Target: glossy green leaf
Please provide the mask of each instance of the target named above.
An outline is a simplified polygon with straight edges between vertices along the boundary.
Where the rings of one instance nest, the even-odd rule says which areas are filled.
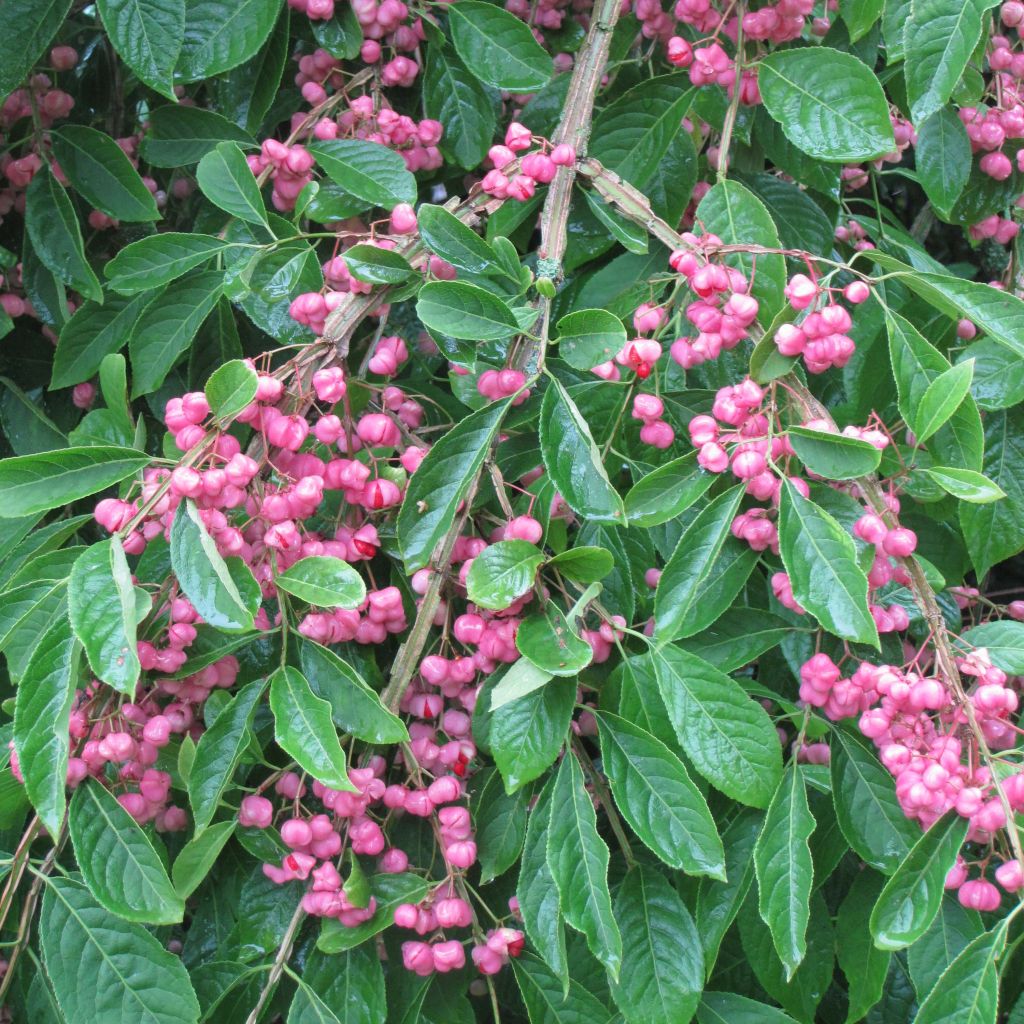
[[[16,457],[0,461],[0,518],[14,518],[66,505],[112,486],[148,464],[150,457],[133,449],[110,446],[69,447],[59,451]]]
[[[369,919],[353,927],[342,925],[337,919],[323,918],[321,933],[317,941],[317,948],[328,954],[336,954],[355,947],[376,935],[394,923],[394,908],[405,902],[417,903],[426,896],[428,889],[426,879],[411,873],[379,874],[371,878],[371,889],[377,902],[377,909]]]
[[[548,683],[553,678],[553,674],[542,669],[526,658],[520,658],[504,673],[490,694],[490,710],[495,711],[507,704],[537,690]]]
[[[912,426],[918,442],[923,443],[948,421],[969,392],[972,379],[974,366],[973,361],[967,360],[954,366],[935,377],[924,392],[915,410],[915,416]]]
[[[891,953],[880,950],[874,945],[869,928],[870,913],[884,883],[884,878],[870,871],[864,871],[856,876],[838,911],[836,932],[838,961],[847,979],[850,1002],[846,1020],[850,1023],[861,1020],[880,999],[890,964]]]
[[[401,284],[413,277],[415,272],[406,259],[396,251],[379,248],[369,244],[358,244],[346,250],[343,258],[352,276],[360,281],[381,285]]]
[[[335,724],[340,728],[369,743],[399,743],[408,741],[408,733],[401,719],[383,706],[378,694],[368,686],[353,668],[330,649],[303,638],[299,644],[302,671],[315,694],[329,702]]]
[[[799,493],[788,481],[784,481],[780,507],[779,528],[780,553],[797,602],[818,619],[823,627],[841,638],[879,646],[877,628],[868,610],[866,576],[858,564],[853,539],[829,513]]]
[[[331,556],[309,556],[294,563],[283,573],[275,577],[275,586],[317,607],[330,608],[357,608],[364,602],[366,594],[365,583],[356,570],[342,559]]]
[[[66,387],[88,380],[96,374],[103,359],[109,354],[116,352],[127,344],[132,326],[151,296],[140,295],[132,299],[109,295],[103,305],[90,302],[83,303],[61,329],[54,357],[50,387],[54,389]]]
[[[312,144],[309,148],[329,178],[348,193],[372,204],[390,209],[400,203],[413,203],[416,199],[416,182],[399,154],[381,144],[359,140],[332,140]]]
[[[767,807],[782,777],[781,749],[771,720],[759,703],[748,696],[734,680],[694,655],[671,645],[651,649],[645,660],[653,664],[659,691],[681,745],[695,768],[717,788],[730,797],[750,806]]]
[[[731,526],[744,496],[744,487],[736,486],[718,496],[701,511],[682,534],[659,579],[655,597],[655,634],[659,639],[670,640],[694,635],[711,625],[732,603],[752,572],[759,556],[748,545],[731,535]]]
[[[203,524],[197,508],[191,501],[185,501],[178,506],[171,529],[171,564],[181,588],[206,623],[221,630],[243,632],[253,629],[253,620],[260,603],[260,591],[249,569],[238,559],[223,560],[215,543]]]
[[[492,141],[496,127],[495,104],[498,94],[470,74],[454,50],[447,46],[441,47],[432,45],[427,48],[423,74],[423,100],[426,115],[443,123],[446,131],[439,144],[443,153],[450,154],[458,165],[467,170],[477,167],[483,159]]]
[[[477,845],[482,884],[486,884],[510,869],[519,860],[527,829],[527,808],[532,794],[528,786],[512,794],[506,794],[499,772],[491,769],[474,800],[474,832]]]
[[[229,214],[249,223],[267,225],[267,215],[259,187],[240,147],[235,142],[221,142],[201,158],[196,170],[196,175],[199,186],[205,196],[218,207]]]
[[[735,993],[716,991],[707,991],[703,994],[696,1016],[698,1024],[793,1024],[793,1018],[780,1009]]]
[[[560,318],[556,325],[559,357],[577,369],[588,370],[612,359],[626,345],[627,335],[623,322],[616,316],[604,309],[577,310]]]
[[[983,648],[987,651],[992,664],[1007,673],[1016,675],[1024,673],[1024,623],[1008,620],[986,622],[965,631],[960,638],[964,646]]]
[[[81,648],[65,616],[61,616],[46,630],[28,663],[15,696],[13,739],[25,785],[25,792],[50,835],[58,835],[62,826],[66,804],[65,793],[69,747],[68,727],[75,690],[78,684]]]
[[[776,616],[758,609],[735,606],[726,611],[711,627],[687,639],[679,645],[724,672],[732,672],[748,664],[761,654],[777,645],[792,632],[792,626]]]
[[[211,414],[217,420],[230,421],[255,399],[258,386],[258,376],[252,365],[240,359],[225,362],[218,366],[207,381],[204,390],[210,406]]]
[[[547,601],[539,613],[528,616],[521,621],[516,632],[516,646],[521,654],[544,672],[559,676],[574,676],[588,666],[593,658],[593,651],[589,644],[578,635],[573,624],[554,603]]]
[[[539,431],[541,454],[548,473],[559,493],[576,514],[597,522],[624,522],[625,516],[622,499],[611,483],[587,422],[563,385],[552,377],[548,383],[541,406]]]
[[[758,84],[766,109],[792,143],[807,154],[820,160],[843,162],[868,160],[894,150],[895,143],[884,93],[874,73],[855,57],[826,47],[814,46],[775,51],[759,63]]]
[[[152,221],[160,218],[155,200],[125,153],[110,136],[87,126],[67,124],[50,135],[54,153],[70,183],[91,205],[113,217],[123,221]]]
[[[35,0],[6,0],[0,11],[0,94],[7,96],[19,87],[59,31],[72,6],[70,0],[57,0],[43,4]]]
[[[423,203],[417,210],[418,230],[423,243],[437,255],[457,268],[475,274],[485,274],[497,269],[497,256],[490,244],[457,217],[444,207]]]
[[[947,892],[943,898],[939,912],[925,933],[907,951],[907,964],[917,995],[922,999],[930,992],[949,965],[966,947],[985,930],[980,914],[976,911],[963,908],[954,892]]]
[[[600,581],[614,570],[614,556],[605,548],[583,545],[564,551],[548,560],[546,564],[547,568],[556,570],[563,576],[577,583],[588,584]]]
[[[136,648],[135,594],[130,571],[121,541],[116,537],[91,545],[75,563],[68,583],[68,608],[72,628],[84,647],[91,668],[98,677],[129,697],[133,697],[141,669]]]
[[[491,715],[489,741],[494,760],[503,778],[507,792],[511,793],[542,775],[555,760],[566,738],[574,705],[576,685],[573,680],[553,680],[548,684],[493,711]]]
[[[869,443],[858,438],[802,427],[791,427],[786,433],[797,456],[811,472],[828,479],[839,480],[848,480],[871,474],[879,467],[882,452]]]
[[[623,718],[601,711],[597,716],[602,752],[602,768],[610,783],[617,806],[638,837],[665,863],[678,870],[725,879],[724,851],[713,819],[703,796],[691,780],[681,760],[656,737]]]
[[[397,522],[397,533],[406,569],[410,574],[427,564],[439,542],[454,521],[459,505],[467,496],[489,452],[503,417],[509,406],[508,400],[488,405],[465,418],[434,444],[409,482]]]
[[[985,504],[997,501],[1006,497],[1006,493],[996,484],[980,473],[971,470],[953,467],[933,467],[924,467],[921,471],[948,493],[962,500],[977,504]]]
[[[875,751],[860,735],[851,730],[837,728],[832,731],[831,756],[830,764],[833,796],[838,823],[845,837],[858,856],[871,866],[887,874],[893,873],[920,836],[919,827],[904,815],[896,796],[892,776],[881,764]]]
[[[146,161],[157,167],[177,167],[195,164],[222,142],[229,141],[254,148],[255,141],[250,133],[222,115],[202,107],[181,106],[172,104],[156,107],[149,116],[149,127],[141,145],[141,152]],[[177,0],[158,0],[172,7]]]
[[[478,0],[463,0],[449,11],[452,38],[456,51],[476,78],[496,88],[511,92],[531,92],[543,87],[551,77],[553,70],[552,59],[537,42],[527,25],[509,11]]]
[[[625,507],[628,523],[644,529],[657,526],[674,518],[690,507],[706,493],[717,479],[716,475],[705,471],[697,465],[697,452],[692,452],[657,468],[637,481],[625,496]]]
[[[915,149],[915,165],[919,180],[932,204],[943,217],[948,217],[967,183],[971,171],[972,157],[970,142],[964,125],[953,109],[947,106],[934,111],[918,128],[918,140]]]
[[[214,236],[195,233],[169,232],[146,237],[128,245],[106,264],[104,272],[113,290],[124,295],[132,295],[158,288],[201,266],[228,248],[228,243]]]
[[[87,299],[103,303],[102,288],[86,256],[80,226],[74,209],[66,191],[53,175],[46,164],[34,175],[26,192],[25,227],[33,248],[41,263],[64,283],[78,291]]]
[[[767,810],[762,831],[755,846],[753,857],[758,886],[758,907],[761,917],[769,927],[775,948],[786,970],[787,981],[791,979],[807,952],[806,934],[809,918],[809,903],[812,890],[813,870],[809,840],[817,825],[808,804],[804,778],[798,765],[790,764]]]
[[[559,978],[544,963],[527,954],[513,961],[513,969],[531,1024],[607,1024],[611,1018],[611,1013],[599,1000],[582,985],[575,981],[569,981],[565,991]]]
[[[258,703],[266,686],[266,680],[261,679],[250,683],[237,692],[199,739],[188,783],[189,796],[197,835],[209,826],[219,806],[221,798],[229,785],[249,740],[249,729]]]
[[[114,916],[96,902],[86,887],[68,877],[48,878],[42,902],[39,929],[46,972],[66,1019],[100,1024],[123,1024],[126,1020],[143,1024],[198,1024],[200,1008],[181,957],[168,953],[161,942],[143,927]]]
[[[910,945],[920,937],[933,921],[940,907],[947,873],[952,869],[967,832],[967,820],[950,811],[919,838],[886,884],[871,914],[870,927],[876,945],[881,949],[895,950]]]
[[[368,944],[329,957],[320,951],[314,951],[306,962],[301,975],[302,983],[296,992],[287,1019],[287,1024],[384,1024],[386,1014],[385,977],[380,959],[372,945]]]
[[[175,100],[173,71],[184,41],[186,6],[185,0],[98,0],[97,7],[104,26],[118,54],[143,82],[171,100]]]
[[[270,705],[274,715],[276,742],[302,769],[324,785],[337,790],[357,791],[349,779],[346,761],[331,715],[331,703],[316,696],[304,676],[295,668],[281,667],[270,676]]]
[[[481,554],[474,558],[466,577],[467,594],[470,601],[484,608],[499,610],[506,608],[533,586],[538,568],[544,561],[544,554],[537,546],[523,540],[504,540],[488,546]]]
[[[176,66],[176,73],[186,82],[196,81],[216,75],[240,65],[258,52],[275,25],[281,5],[279,0],[186,0],[185,30],[182,48]]]
[[[233,819],[212,825],[192,838],[180,851],[174,861],[171,874],[175,891],[183,899],[188,898],[207,876],[223,849],[234,834],[237,822]]]
[[[881,16],[885,5],[884,0],[856,0],[852,3],[848,1],[841,5],[840,14],[847,27],[851,42],[855,42],[868,33]]]
[[[623,957],[622,939],[615,919],[608,884],[609,850],[598,832],[593,804],[584,786],[583,774],[574,755],[563,758],[556,777],[551,799],[551,818],[548,833],[547,860],[560,895],[562,914],[571,926],[585,935],[591,952],[604,964],[613,980],[618,979]]]
[[[420,289],[416,305],[417,315],[426,327],[453,338],[480,341],[502,340],[520,332],[519,324],[508,305],[494,293],[478,286],[458,281],[437,281],[428,283]]]
[[[686,1024],[691,1020],[701,996],[704,980],[704,963],[698,931],[686,907],[673,887],[660,872],[639,866],[630,871],[616,894],[614,905],[616,918],[629,959],[619,981],[612,983],[612,994],[627,1021],[645,1024]]]
[[[149,924],[168,924],[182,921],[185,903],[172,885],[158,853],[143,830],[105,787],[94,780],[87,780],[76,789],[70,804],[68,828],[77,860],[87,886],[95,899],[107,910],[125,920]]]

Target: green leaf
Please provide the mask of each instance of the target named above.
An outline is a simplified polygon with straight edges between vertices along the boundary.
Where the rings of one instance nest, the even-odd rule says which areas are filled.
[[[616,804],[630,826],[647,847],[669,866],[690,873],[725,879],[724,851],[713,819],[703,796],[691,780],[681,760],[656,737],[623,718],[606,712],[596,714],[600,734],[603,771],[609,780]]]
[[[545,685],[553,678],[552,674],[538,667],[526,658],[519,658],[502,676],[490,694],[490,710],[495,711],[507,704],[536,690]]]
[[[979,579],[983,578],[992,566],[1024,549],[1024,410],[1017,408],[988,414],[985,423],[985,451],[982,469],[987,480],[1002,490],[1007,497],[998,501],[984,504],[962,503],[959,512],[964,538]],[[947,474],[944,482],[951,482]]]
[[[552,59],[535,39],[528,25],[513,14],[494,5],[476,0],[462,0],[459,4],[449,9],[449,23],[454,47],[473,75],[481,81],[496,88],[515,93],[532,92],[542,88],[553,75]]]
[[[547,471],[559,493],[576,514],[597,522],[623,522],[625,517],[622,499],[610,482],[599,451],[585,419],[561,383],[551,377],[542,401],[539,432],[541,454]]]
[[[51,835],[58,835],[63,823],[65,807],[65,793],[69,748],[68,726],[75,689],[79,681],[80,646],[63,614],[46,631],[28,662],[15,697],[13,736],[27,796]]]
[[[428,282],[420,289],[416,305],[416,314],[424,325],[430,329],[454,338],[481,341],[502,340],[520,332],[521,328],[512,311],[504,301],[492,292],[471,284],[455,281]]]
[[[576,686],[572,680],[553,680],[548,684],[491,712],[489,741],[494,760],[503,778],[507,792],[512,793],[542,775],[555,760],[566,738],[574,706]]]
[[[88,380],[96,374],[104,358],[120,349],[127,343],[132,327],[151,296],[143,295],[130,299],[114,295],[107,297],[103,305],[85,301],[61,329],[54,357],[50,389],[68,387]]]
[[[970,470],[953,467],[924,467],[921,471],[948,493],[962,500],[977,504],[987,504],[1006,497],[1005,492],[996,484],[982,474]]]
[[[868,33],[882,15],[885,4],[884,0],[858,0],[851,2],[842,4],[841,16],[847,27],[851,42],[856,42]]]
[[[975,911],[964,908],[953,893],[948,892],[943,898],[939,913],[926,932],[907,951],[908,969],[919,998],[924,998],[931,990],[949,965],[970,942],[982,934],[984,929],[980,915]]]
[[[563,576],[577,583],[590,584],[599,581],[614,570],[614,556],[605,548],[585,545],[572,548],[553,557],[546,563],[548,568],[555,569]]]
[[[417,195],[416,180],[407,169],[404,161],[398,153],[381,144],[359,140],[331,140],[310,145],[309,149],[330,179],[350,194],[369,203],[389,209],[400,203],[414,203]]]
[[[658,468],[638,480],[624,498],[628,524],[643,528],[657,526],[675,518],[701,498],[717,479],[717,475],[704,471],[697,463],[697,452],[693,451]]]
[[[173,71],[184,41],[186,0],[98,0],[97,8],[113,47],[143,83],[175,102]]]
[[[211,826],[194,836],[181,850],[175,859],[172,869],[172,878],[175,891],[183,899],[188,898],[207,876],[225,846],[234,834],[237,822],[234,818]]]
[[[329,957],[315,950],[304,965],[300,985],[293,1000],[287,1020],[291,1024],[384,1024],[386,1013],[384,972],[376,948],[369,944]]]
[[[374,284],[401,284],[413,277],[415,272],[406,259],[397,252],[379,248],[369,244],[358,244],[344,251],[343,259],[352,276],[358,280]]]
[[[556,326],[559,357],[576,369],[587,370],[612,359],[626,345],[627,335],[623,323],[617,316],[603,309],[587,309],[573,312],[560,318]]]
[[[201,1011],[181,958],[167,952],[162,943],[141,925],[125,922],[97,904],[85,886],[65,877],[48,878],[38,927],[47,976],[66,1019],[101,1024],[124,1024],[125,1020],[145,1024],[197,1024]]]
[[[568,981],[564,990],[561,979],[543,963],[528,953],[512,962],[514,972],[531,1024],[607,1024],[611,1017],[610,1011],[581,984],[575,981]]]
[[[968,822],[951,810],[921,836],[887,882],[871,914],[870,925],[875,944],[881,949],[896,950],[909,945],[919,939],[935,918],[941,904],[946,876],[953,866],[967,833]]]
[[[576,633],[573,622],[576,616],[571,616],[570,621],[554,603],[547,601],[539,614],[531,615],[521,621],[516,633],[516,646],[521,654],[544,672],[558,676],[575,676],[590,664],[593,657],[593,651],[589,644]]]
[[[81,293],[83,297],[102,304],[103,300],[102,288],[85,255],[82,236],[75,210],[65,190],[52,174],[48,166],[44,165],[33,177],[26,191],[25,222],[26,231],[40,262],[63,282]]]
[[[150,463],[149,456],[133,449],[110,446],[70,447],[57,451],[0,460],[0,518],[15,518],[66,505],[112,486]]]
[[[223,363],[215,370],[207,381],[204,390],[211,409],[211,414],[215,419],[226,422],[232,420],[255,399],[258,387],[258,376],[251,364],[241,359],[235,359]]]
[[[189,271],[201,266],[230,247],[229,243],[208,234],[168,232],[143,238],[121,249],[114,258],[106,264],[104,271],[112,290],[123,295],[133,295],[158,288],[182,276]]]
[[[759,63],[758,83],[765,107],[792,143],[810,156],[826,161],[853,162],[872,159],[894,150],[895,144],[886,100],[876,75],[855,57],[823,46],[780,50],[770,54]]]
[[[861,1020],[881,998],[884,984],[889,969],[891,954],[874,947],[869,928],[870,913],[885,880],[874,872],[864,871],[856,876],[838,911],[836,932],[838,961],[847,979],[850,1005],[846,1020],[850,1023]]]
[[[445,154],[450,154],[458,165],[467,170],[477,167],[485,157],[494,135],[496,125],[495,101],[498,96],[472,76],[452,48],[430,45],[427,49],[423,72],[423,102],[426,115],[440,121],[446,128],[439,146]]]
[[[87,126],[69,124],[50,134],[53,150],[62,170],[75,188],[90,204],[111,216],[124,221],[150,221],[159,219],[160,215],[154,198],[123,150],[108,135]]]
[[[770,249],[781,249],[778,231],[766,205],[743,185],[736,181],[725,179],[715,184],[700,201],[696,215],[706,230],[719,236],[726,245],[758,245]],[[762,253],[755,256],[748,253],[735,253],[724,257],[724,263],[741,271],[752,285],[752,293],[760,302],[760,315],[770,320],[787,304],[783,292],[787,278],[785,258],[780,254]]]
[[[591,952],[604,964],[613,980],[617,980],[622,963],[623,945],[612,907],[608,883],[609,850],[598,833],[594,806],[584,786],[583,774],[575,757],[571,754],[563,758],[556,776],[551,801],[551,818],[548,833],[547,860],[560,895],[562,911],[567,922],[585,935]]]
[[[475,274],[483,274],[496,271],[497,255],[489,243],[445,208],[437,205],[422,204],[417,212],[419,234],[424,244],[437,255],[459,269]]]
[[[357,608],[365,601],[366,589],[361,576],[344,560],[331,556],[309,556],[296,562],[274,580],[277,587],[315,606],[325,608]]]
[[[936,376],[927,387],[916,408],[912,428],[918,442],[923,443],[947,422],[968,394],[973,377],[974,364],[972,359],[956,365]]]
[[[590,211],[595,217],[627,251],[639,254],[646,254],[649,250],[649,238],[645,229],[622,216],[590,190],[582,190],[582,194]]]
[[[378,694],[366,684],[353,668],[332,651],[303,637],[299,645],[301,668],[315,694],[331,703],[333,721],[339,728],[368,743],[389,744],[406,742],[409,735],[402,720],[382,705]]]
[[[157,167],[181,167],[197,163],[220,143],[228,141],[249,147],[255,147],[255,141],[250,133],[222,115],[202,107],[166,105],[155,108],[149,116],[148,130],[141,144],[141,154],[147,162]],[[178,0],[158,0],[172,7]]]
[[[985,648],[993,665],[1007,673],[1016,675],[1024,673],[1024,623],[1008,620],[988,622],[965,631],[959,639],[965,648]]]
[[[831,734],[831,785],[836,815],[841,831],[857,855],[869,865],[887,874],[894,872],[921,834],[918,826],[904,815],[896,797],[893,779],[866,742],[852,730],[834,728]]]
[[[488,405],[466,417],[435,443],[409,481],[397,521],[397,534],[406,570],[410,574],[427,564],[439,542],[454,521],[459,505],[467,496],[492,445],[503,417],[509,406],[509,400]]]
[[[197,166],[196,175],[199,186],[205,196],[218,207],[231,215],[249,223],[268,225],[267,215],[259,187],[240,147],[235,142],[221,142],[212,150],[204,155]]]
[[[551,794],[555,785],[552,777],[542,791],[528,817],[525,841],[523,847],[516,890],[525,931],[531,943],[560,981],[561,996],[567,995],[570,988],[566,943],[559,893],[547,861],[547,849],[551,815]]]
[[[779,537],[782,560],[791,582],[795,599],[829,631],[842,638],[879,647],[877,629],[868,609],[866,576],[858,564],[853,539],[839,523],[823,509],[801,495],[787,480],[783,484],[779,522]]]
[[[736,681],[690,653],[670,645],[650,650],[646,658],[653,663],[659,691],[681,745],[696,769],[726,795],[749,806],[767,807],[782,777],[781,747],[771,720],[760,704],[745,693]]]
[[[755,660],[759,655],[774,647],[792,633],[792,626],[776,616],[758,609],[739,606],[730,608],[708,629],[691,637],[679,645],[724,672],[732,672]]]
[[[259,587],[247,566],[238,559],[230,559],[233,571],[219,553],[215,542],[203,524],[198,510],[192,501],[186,500],[178,506],[171,529],[171,565],[181,588],[206,623],[227,632],[244,632],[253,629],[253,621],[261,599]]]
[[[984,410],[997,410],[1010,407],[1024,400],[1024,361],[1010,349],[988,338],[985,338],[970,345],[962,351],[958,359],[974,359],[975,369],[971,392],[977,403]]]
[[[44,4],[37,0],[5,0],[0,12],[0,94],[5,97],[19,87],[57,34],[71,8],[70,0],[53,0]]]
[[[348,776],[345,754],[341,747],[331,715],[331,703],[316,696],[304,676],[293,667],[281,667],[270,676],[270,705],[274,715],[276,742],[303,770],[326,786],[337,790],[357,791]]]
[[[971,146],[964,124],[950,107],[944,106],[927,118],[918,130],[918,139],[915,149],[915,166],[919,180],[933,206],[944,219],[948,219],[969,178],[972,164]]]
[[[0,393],[0,425],[12,449],[19,455],[31,455],[66,447],[69,439],[46,414],[41,407],[8,377],[0,376],[0,383],[3,389]]]
[[[221,798],[233,779],[234,772],[249,741],[249,729],[258,703],[266,686],[266,679],[261,679],[250,683],[237,692],[199,739],[188,781],[188,789],[197,835],[209,826],[219,806]]]
[[[513,794],[505,793],[500,773],[490,769],[482,786],[474,798],[474,828],[481,874],[481,883],[486,884],[510,869],[519,860],[527,829],[527,808],[532,795],[530,787],[526,787]]]
[[[473,560],[466,577],[466,589],[470,601],[482,607],[495,610],[505,609],[533,586],[537,570],[544,561],[544,553],[533,544],[523,540],[506,540],[490,545]]]
[[[758,886],[758,910],[772,934],[774,946],[786,970],[787,981],[791,980],[807,951],[806,933],[810,914],[809,904],[812,891],[813,869],[809,840],[817,825],[808,804],[802,769],[791,762],[767,810],[762,831],[755,846],[753,857]]]
[[[996,962],[1004,951],[1010,919],[1006,918],[989,931],[972,940],[941,975],[935,985],[922,1002],[914,1024],[996,1024],[999,1006],[999,969]]]
[[[135,325],[131,337],[129,347],[133,376],[132,398],[138,397],[156,390],[162,385],[167,375],[191,345],[201,325],[217,303],[222,294],[224,277],[222,271],[197,271],[163,292],[147,305]]]
[[[715,991],[706,991],[697,1010],[697,1024],[793,1024],[793,1018],[779,1009],[735,993]]]
[[[75,562],[68,584],[68,605],[70,620],[75,633],[83,645],[91,667],[96,676],[130,698],[134,696],[141,669],[137,653],[135,597],[131,574],[120,538],[116,537],[92,545]]]
[[[621,930],[624,947],[630,951],[628,969],[612,987],[613,998],[628,1020],[653,1024],[687,1024],[694,1014],[704,986],[704,963],[698,931],[686,907],[671,884],[658,872],[638,865],[628,873],[615,898],[615,916]]]
[[[837,480],[848,480],[871,474],[879,467],[882,452],[866,441],[841,434],[797,426],[789,428],[787,435],[797,456],[811,472],[828,479]]]
[[[427,881],[419,876],[409,873],[396,874],[377,874],[371,880],[371,889],[377,901],[377,909],[369,919],[354,927],[343,926],[337,919],[326,918],[322,920],[321,933],[317,941],[317,948],[328,954],[335,954],[354,948],[393,924],[395,907],[402,903],[418,903],[426,896],[428,889]]]
[[[77,788],[70,804],[68,828],[76,858],[86,883],[94,898],[108,911],[127,921],[149,924],[168,924],[180,922],[184,914],[184,902],[172,886],[157,851],[142,829],[106,788],[90,778]]]
[[[243,63],[258,52],[275,26],[282,0],[186,0],[186,20],[183,44],[176,66],[176,76],[187,83],[218,75]]]
[[[962,75],[981,36],[983,11],[991,5],[981,0],[913,0],[904,31],[906,60],[903,64],[911,117],[915,123],[923,122],[947,103]]]

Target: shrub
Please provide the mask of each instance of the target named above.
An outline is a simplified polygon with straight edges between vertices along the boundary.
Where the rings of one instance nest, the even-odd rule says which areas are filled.
[[[100,0],[94,5],[7,0],[0,7],[0,333],[3,337],[0,592],[6,755],[0,776],[2,1004],[9,1019],[94,1024],[528,1021],[532,1024],[841,1021],[995,1024],[1024,1013],[1016,951],[1024,874],[1019,709],[1024,633],[1018,554],[1024,547],[1024,324],[1018,214],[1024,169],[1024,4],[944,0],[769,3],[469,0],[414,6],[398,0]]]

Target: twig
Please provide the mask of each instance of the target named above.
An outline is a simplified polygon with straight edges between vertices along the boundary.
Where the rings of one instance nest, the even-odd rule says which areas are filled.
[[[256,1024],[286,966],[291,954],[299,928],[306,915],[300,900],[286,931],[256,1005],[246,1020],[246,1024]]]

